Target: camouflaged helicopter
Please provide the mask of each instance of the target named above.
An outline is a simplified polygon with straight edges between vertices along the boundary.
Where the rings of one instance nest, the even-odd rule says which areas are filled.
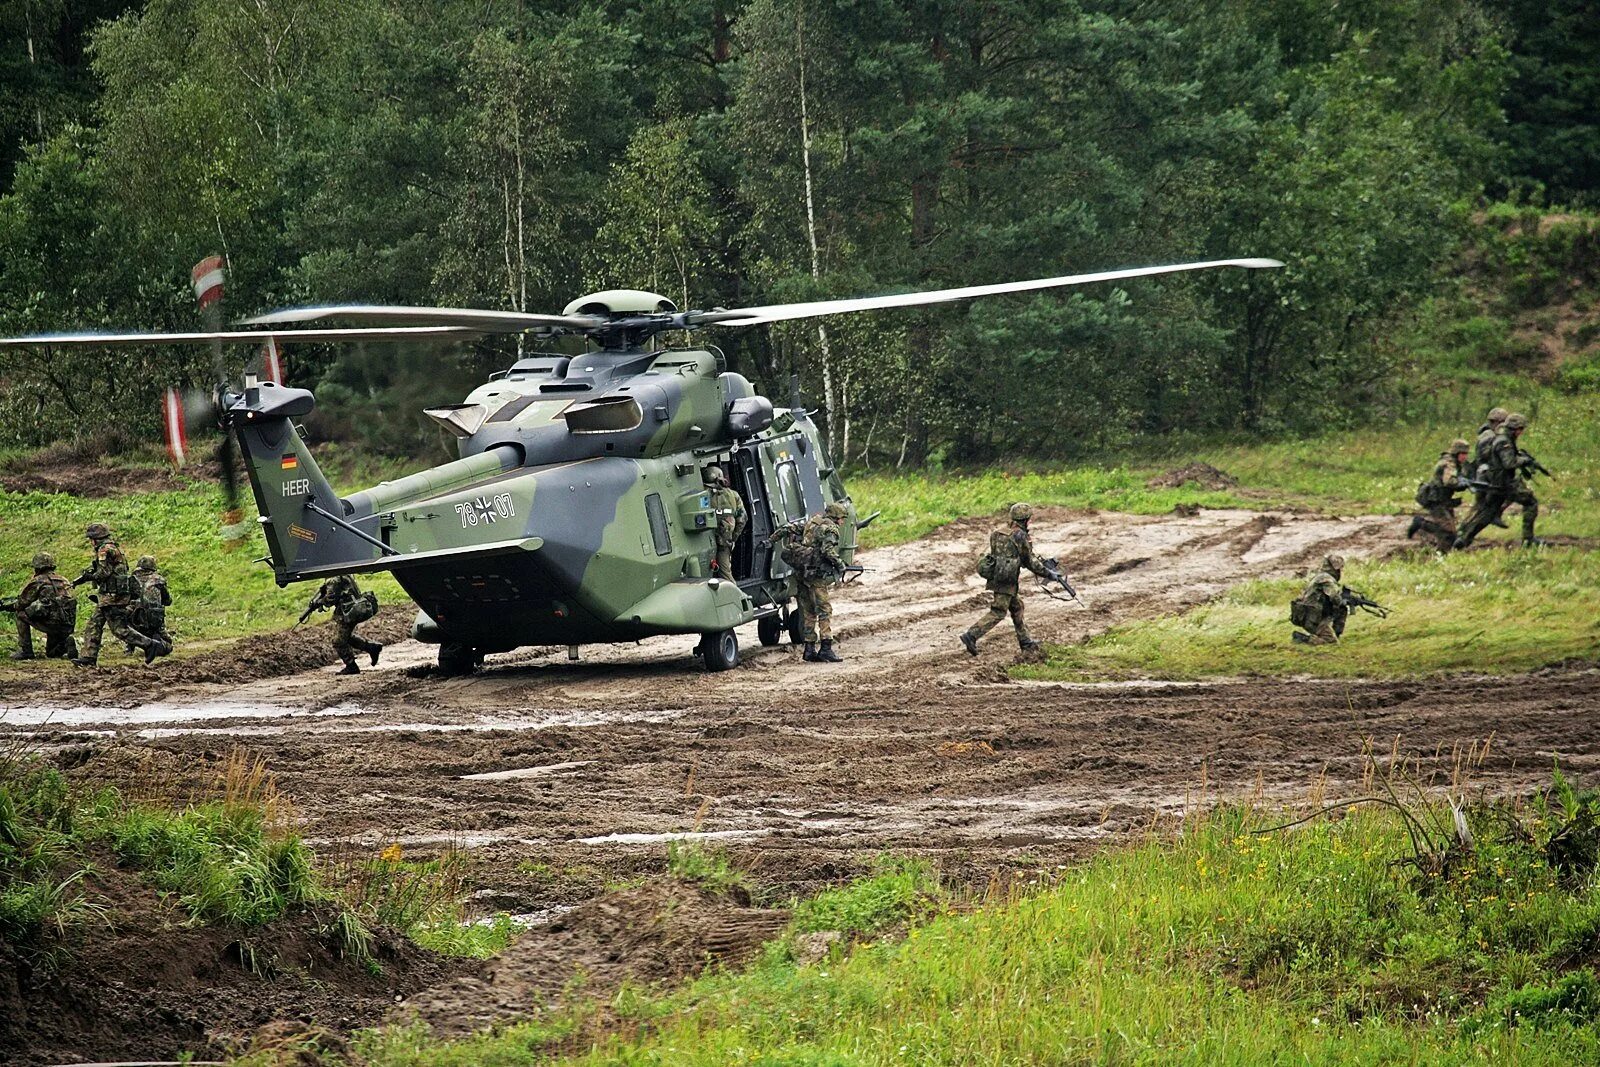
[[[767,540],[772,529],[840,501],[848,510],[840,554],[851,563],[861,524],[817,425],[795,394],[781,409],[726,364],[716,347],[647,348],[660,333],[776,322],[1218,267],[1276,268],[1274,259],[1234,259],[1131,269],[899,295],[705,311],[680,311],[664,296],[626,288],[582,296],[557,315],[470,309],[352,305],[287,309],[245,320],[246,329],[194,333],[65,334],[1,340],[0,345],[146,345],[170,343],[295,342],[582,335],[592,347],[582,355],[525,354],[461,401],[425,412],[457,439],[460,459],[341,498],[331,487],[294,422],[313,410],[312,392],[247,376],[242,391],[219,389],[218,418],[240,445],[277,583],[388,570],[419,607],[412,635],[439,645],[438,664],[447,675],[469,673],[489,654],[526,647],[632,641],[657,635],[700,634],[698,653],[713,672],[737,666],[737,628],[754,621],[762,644],[801,639],[794,576]],[[715,519],[704,475],[719,466],[746,503],[750,521],[734,551],[732,575],[713,573]],[[367,324],[340,328],[300,327],[326,321]]]

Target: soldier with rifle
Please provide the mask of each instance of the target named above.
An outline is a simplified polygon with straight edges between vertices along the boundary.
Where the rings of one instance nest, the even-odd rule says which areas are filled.
[[[842,580],[846,571],[840,552],[840,525],[850,515],[844,504],[835,501],[829,503],[821,514],[795,520],[777,528],[769,537],[770,544],[784,543],[780,556],[794,571],[797,579],[796,599],[801,611],[804,627],[803,659],[808,662],[843,662],[842,658],[834,648],[831,626],[831,588]]]
[[[1488,461],[1488,456],[1494,436],[1499,432],[1509,414],[1508,410],[1497,405],[1488,412],[1485,422],[1479,429],[1471,457],[1467,465],[1466,472],[1476,499],[1482,496],[1487,487],[1483,480],[1484,466]],[[1508,528],[1506,524],[1497,513],[1490,524],[1503,528]]]
[[[134,625],[141,631],[159,640],[170,649],[173,644],[172,636],[165,627],[166,610],[173,603],[166,579],[158,572],[155,557],[149,554],[139,557],[133,574],[141,587],[141,597],[133,614]]]
[[[1466,465],[1469,446],[1465,439],[1456,439],[1436,463],[1430,478],[1419,485],[1415,499],[1423,510],[1414,516],[1406,535],[1408,539],[1423,531],[1434,539],[1441,553],[1451,551],[1457,532],[1456,509],[1462,501],[1457,494],[1470,488]]]
[[[143,589],[129,570],[125,556],[105,524],[97,522],[87,525],[86,535],[94,550],[94,559],[88,568],[72,582],[73,586],[93,582],[97,592],[90,597],[97,604],[90,620],[82,652],[71,661],[78,666],[96,666],[104,630],[109,627],[115,637],[131,647],[144,650],[146,664],[171,652],[171,646],[140,631],[133,624],[134,612],[143,595]]]
[[[1512,412],[1492,439],[1483,462],[1478,469],[1484,489],[1473,511],[1464,524],[1452,547],[1458,550],[1467,547],[1485,527],[1498,518],[1510,503],[1522,506],[1522,544],[1528,548],[1543,544],[1534,536],[1539,504],[1528,483],[1537,472],[1551,477],[1549,471],[1530,454],[1519,447],[1519,441],[1527,426],[1527,417]]]
[[[19,648],[10,657],[16,660],[35,659],[32,630],[38,629],[46,635],[45,655],[49,658],[77,658],[78,651],[74,635],[77,613],[77,603],[70,583],[56,572],[56,561],[51,553],[40,551],[32,559],[33,576],[24,586],[17,597],[0,600],[0,611],[15,613]]]
[[[724,580],[734,580],[733,563],[733,551],[747,524],[747,511],[739,493],[729,486],[726,474],[719,466],[711,466],[706,470],[705,477],[716,521],[715,538],[714,576]]]
[[[360,673],[353,652],[358,649],[370,655],[370,665],[377,665],[382,647],[381,643],[368,641],[354,634],[355,626],[376,615],[377,603],[375,594],[361,591],[354,578],[348,575],[337,575],[324,581],[295,625],[303,624],[314,612],[332,609],[336,629],[332,647],[345,666],[339,674],[352,675]]]
[[[1298,628],[1292,634],[1293,643],[1314,645],[1336,644],[1341,639],[1351,608],[1360,608],[1381,618],[1387,617],[1389,610],[1367,597],[1341,584],[1342,571],[1345,561],[1343,555],[1331,554],[1322,561],[1321,569],[1312,574],[1300,596],[1291,602],[1290,620]]]
[[[1030,634],[1024,620],[1024,608],[1019,586],[1021,571],[1026,569],[1048,581],[1058,581],[1075,598],[1075,594],[1053,560],[1040,559],[1034,552],[1029,531],[1032,509],[1027,503],[1014,503],[1009,510],[1009,527],[992,531],[988,552],[980,559],[977,570],[992,595],[991,606],[986,614],[960,635],[960,641],[970,654],[976,656],[978,640],[1010,614],[1020,648],[1025,652],[1039,650],[1039,644]]]

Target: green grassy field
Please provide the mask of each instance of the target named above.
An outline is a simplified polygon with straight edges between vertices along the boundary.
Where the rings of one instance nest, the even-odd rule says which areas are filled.
[[[1119,626],[1081,645],[1048,646],[1046,663],[1017,666],[1012,673],[1022,678],[1077,681],[1146,677],[1181,680],[1223,676],[1286,675],[1363,678],[1429,675],[1457,672],[1512,673],[1570,660],[1600,660],[1600,616],[1595,609],[1595,590],[1600,587],[1600,552],[1546,547],[1535,551],[1475,552],[1347,565],[1343,580],[1394,611],[1386,620],[1354,611],[1340,645],[1312,647],[1289,643],[1288,602],[1300,592],[1302,582],[1291,580],[1250,582],[1235,588],[1217,600],[1187,613]]]
[[[742,973],[714,973],[675,993],[626,989],[604,1005],[444,1044],[417,1028],[376,1031],[356,1039],[353,1051],[370,1067],[444,1067],[541,1063],[763,1065],[1126,1063],[1200,1064],[1579,1063],[1600,1057],[1600,984],[1592,968],[1600,933],[1600,902],[1591,853],[1568,854],[1558,842],[1592,833],[1599,803],[1591,796],[1552,806],[1469,810],[1476,847],[1444,849],[1449,816],[1443,805],[1415,805],[1427,845],[1415,850],[1397,812],[1383,809],[1269,834],[1251,833],[1276,821],[1274,813],[1227,808],[1193,820],[1178,835],[1162,836],[997,892],[974,912],[923,895],[925,910],[899,905],[893,926],[815,963],[797,963],[790,938],[771,945],[758,963]],[[856,893],[858,907],[883,890]],[[1512,820],[1523,832],[1507,842]]]

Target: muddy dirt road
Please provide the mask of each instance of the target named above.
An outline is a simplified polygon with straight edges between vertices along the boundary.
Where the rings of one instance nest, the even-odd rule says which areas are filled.
[[[1004,678],[1018,651],[1006,628],[993,631],[976,660],[963,653],[954,635],[984,608],[982,584],[970,571],[993,519],[959,521],[911,544],[866,553],[867,573],[835,598],[844,665],[806,665],[789,645],[761,649],[750,626],[740,670],[707,675],[691,657],[693,638],[585,649],[575,664],[559,649],[494,656],[476,677],[446,680],[431,672],[432,647],[401,642],[358,679],[303,666],[319,658],[322,635],[295,634],[279,651],[289,673],[274,677],[272,639],[249,642],[248,682],[230,685],[218,652],[196,661],[52,677],[26,692],[0,691],[0,730],[67,750],[80,775],[115,781],[192,776],[240,742],[265,755],[304,819],[306,836],[323,847],[374,850],[394,842],[421,854],[453,845],[468,850],[484,908],[534,912],[589,896],[618,876],[659,870],[666,839],[690,833],[723,843],[773,888],[801,888],[861,870],[880,849],[911,850],[936,858],[950,873],[982,879],[993,868],[1056,862],[1204,796],[1302,797],[1325,776],[1329,793],[1355,786],[1364,744],[1420,752],[1426,769],[1448,776],[1469,747],[1493,738],[1471,780],[1487,788],[1527,788],[1546,780],[1554,754],[1580,773],[1600,761],[1600,673],[1567,671],[1466,684],[1245,681],[1196,684],[1029,685]],[[1042,552],[1062,558],[1092,606],[1029,597],[1029,623],[1044,640],[1074,641],[1127,619],[1182,611],[1249,577],[1291,575],[1335,548],[1359,559],[1404,548],[1398,519],[1225,511],[1156,517],[1041,509],[1035,523]]]

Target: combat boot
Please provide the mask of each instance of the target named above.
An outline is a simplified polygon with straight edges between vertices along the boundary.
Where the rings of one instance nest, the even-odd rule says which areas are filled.
[[[149,665],[153,663],[155,659],[164,654],[159,644],[151,644],[144,647],[145,664]]]
[[[369,642],[367,649],[370,657],[370,665],[374,666],[378,665],[380,653],[384,647],[383,643]]]
[[[1421,528],[1422,520],[1420,516],[1413,516],[1405,536],[1409,540],[1414,538]]]
[[[97,657],[77,656],[70,660],[75,666],[82,667],[93,667],[97,666]]]
[[[340,675],[358,675],[360,672],[358,667],[353,660],[345,662],[343,669],[336,673]]]
[[[1491,520],[1491,525],[1504,529],[1509,529],[1508,524],[1501,517],[1497,517]]]
[[[15,660],[30,660],[35,658],[34,653],[28,649],[19,649],[10,654],[10,659]]]
[[[1292,634],[1292,642],[1298,644],[1310,644],[1310,635],[1302,631],[1294,631]]]
[[[834,650],[832,639],[826,639],[821,642],[820,647],[816,655],[816,661],[836,663],[843,662],[843,658]]]
[[[1038,641],[1030,638],[1018,642],[1022,652],[1034,652],[1040,650],[1041,646]]]
[[[806,642],[803,647],[803,660],[809,662],[816,662],[819,660],[814,642]]]
[[[978,648],[976,636],[969,632],[963,632],[960,636],[960,640],[968,653],[973,656],[978,656]]]

